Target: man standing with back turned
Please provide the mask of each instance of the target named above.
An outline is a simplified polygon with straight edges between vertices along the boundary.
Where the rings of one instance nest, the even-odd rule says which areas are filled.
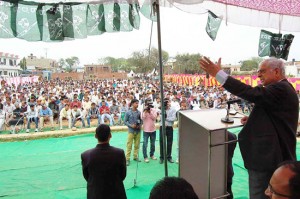
[[[124,186],[123,181],[125,179],[127,170],[126,165],[124,150],[110,146],[109,142],[112,136],[109,125],[102,124],[97,127],[95,136],[98,140],[98,144],[95,148],[88,150],[81,154],[82,166],[83,175],[87,182],[87,199],[127,199]]]
[[[264,190],[267,189],[269,181],[274,171],[281,162],[289,160],[296,161],[296,132],[298,119],[299,103],[296,93],[293,87],[287,80],[285,76],[285,70],[283,61],[275,58],[270,58],[263,61],[259,66],[258,73],[262,86],[252,87],[241,82],[226,74],[221,68],[221,58],[216,65],[205,56],[200,62],[200,67],[212,76],[216,78],[219,83],[227,90],[233,94],[255,104],[250,116],[242,118],[241,121],[244,126],[238,137],[240,148],[244,162],[245,167],[248,171],[249,179],[250,199],[263,199],[267,198],[264,194]]]

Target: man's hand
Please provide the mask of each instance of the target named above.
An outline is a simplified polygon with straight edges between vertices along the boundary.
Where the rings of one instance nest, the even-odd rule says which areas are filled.
[[[249,116],[245,116],[241,119],[241,123],[244,125],[247,123],[248,117]]]
[[[135,129],[136,128],[136,124],[134,124],[132,125],[130,126]]]
[[[210,75],[214,77],[215,77],[217,73],[221,70],[221,59],[220,57],[217,64],[215,64],[208,58],[204,56],[199,62],[200,66],[201,70],[202,69]]]

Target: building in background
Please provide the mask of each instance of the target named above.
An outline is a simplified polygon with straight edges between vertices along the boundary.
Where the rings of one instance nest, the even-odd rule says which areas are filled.
[[[83,66],[77,66],[72,68],[74,72],[76,72],[81,73],[85,71],[85,67]]]
[[[97,77],[97,74],[104,74],[111,73],[112,71],[110,66],[106,65],[93,64],[91,65],[84,65],[84,78],[87,79],[92,79]]]
[[[295,61],[295,59],[294,59],[290,62],[286,62],[285,65],[285,72],[286,76],[291,77],[300,77],[300,61]]]
[[[112,72],[111,66],[109,65],[105,65],[93,64],[91,65],[84,65],[84,79],[114,79],[123,78],[127,78],[127,74],[126,73],[118,72]]]
[[[11,53],[0,52],[0,76],[3,77],[12,77],[19,76],[21,70],[20,66],[17,65],[17,62],[19,58],[18,55],[10,54]]]
[[[237,73],[241,72],[241,65],[233,65],[229,64],[227,65],[222,65],[222,69],[228,74],[239,74]]]
[[[36,70],[42,71],[45,70],[49,71],[53,71],[57,70],[58,66],[58,64],[56,60],[42,57],[38,58],[39,57],[32,55],[34,54],[29,54],[31,55],[26,58],[26,63],[27,67],[35,68],[33,69]]]
[[[176,58],[172,57],[170,57],[164,66],[164,74],[172,74],[176,73],[174,71],[176,60]]]

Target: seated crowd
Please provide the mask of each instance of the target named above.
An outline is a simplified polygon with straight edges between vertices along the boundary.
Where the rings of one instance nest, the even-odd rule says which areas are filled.
[[[138,80],[86,80],[82,81],[66,80],[59,80],[45,81],[15,86],[2,85],[0,92],[0,130],[3,130],[4,125],[13,127],[26,124],[26,132],[30,132],[31,123],[35,124],[35,132],[43,130],[46,121],[53,131],[57,125],[59,129],[64,129],[63,120],[67,120],[67,128],[73,128],[79,120],[82,127],[90,127],[92,119],[96,121],[98,125],[103,123],[107,123],[111,125],[119,125],[123,124],[123,120],[126,112],[129,108],[130,101],[133,99],[139,100],[139,109],[142,110],[145,99],[151,99],[155,108],[160,114],[160,105],[161,101],[158,86],[158,82],[140,79]],[[213,108],[226,108],[225,101],[236,98],[229,93],[223,90],[222,87],[204,87],[182,86],[171,84],[165,84],[166,89],[164,93],[165,97],[171,99],[171,106],[178,111],[181,106],[194,110]],[[249,111],[252,107],[243,101],[240,106],[243,111]]]

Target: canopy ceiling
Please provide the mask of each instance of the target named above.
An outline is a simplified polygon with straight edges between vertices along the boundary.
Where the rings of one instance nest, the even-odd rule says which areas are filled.
[[[0,38],[10,38],[15,37],[31,41],[61,41],[66,39],[85,38],[90,35],[98,35],[106,32],[129,31],[139,28],[140,20],[140,12],[150,19],[155,20],[151,6],[153,0],[54,0],[9,0],[0,0]],[[252,0],[213,0],[209,1],[205,0],[160,0],[160,6],[175,7],[186,12],[204,14],[209,10],[221,17],[226,21],[238,24],[267,28],[274,28],[280,31],[282,30],[294,32],[300,31],[300,0],[274,0],[270,1]]]

